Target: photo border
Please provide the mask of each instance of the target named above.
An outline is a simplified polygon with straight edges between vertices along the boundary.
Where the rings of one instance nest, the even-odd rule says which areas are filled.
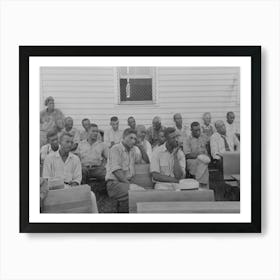
[[[215,233],[250,232],[261,232],[261,46],[19,46],[19,96],[20,136],[20,232],[31,232],[78,233],[82,232],[109,233],[196,233],[211,232]],[[251,57],[251,165],[251,223],[30,223],[29,220],[29,58],[33,56],[145,56],[244,56]]]

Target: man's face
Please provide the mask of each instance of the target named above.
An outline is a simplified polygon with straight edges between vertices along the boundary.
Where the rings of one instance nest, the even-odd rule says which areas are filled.
[[[181,127],[182,123],[182,116],[180,114],[176,114],[174,117],[174,122],[175,120],[176,125],[180,125]]]
[[[173,148],[176,148],[178,145],[178,136],[176,132],[172,132],[174,133],[169,134],[167,138],[167,141],[169,145]]]
[[[211,118],[209,114],[208,114],[204,116],[204,121],[205,125],[209,125],[211,122]]]
[[[134,118],[129,118],[128,121],[128,126],[129,126],[133,129],[135,129],[136,125],[136,122]]]
[[[65,135],[64,135],[61,140],[61,148],[63,151],[68,152],[72,149],[73,143],[73,137],[72,137]]]
[[[54,151],[55,150],[57,149],[59,144],[58,143],[58,137],[59,136],[55,135],[50,137],[49,136],[48,141]]]
[[[73,120],[71,119],[67,119],[65,122],[65,128],[68,128],[66,129],[71,130],[73,126]]]
[[[142,129],[144,130],[137,131],[137,138],[141,140],[142,141],[145,139],[146,135],[146,130]]]
[[[159,134],[158,139],[158,144],[161,145],[166,141],[165,136],[163,131],[162,130]]]
[[[201,130],[199,125],[195,126],[194,126],[191,131],[192,131],[192,136],[196,138],[200,138],[199,137],[201,133]]]
[[[153,121],[153,126],[155,130],[159,130],[161,127],[161,121],[157,119]]]
[[[85,130],[88,131],[90,125],[90,121],[88,120],[86,120],[82,122],[82,125]]]
[[[125,136],[123,140],[126,145],[130,148],[131,148],[135,145],[137,138],[135,134],[133,133],[128,134],[127,136]]]
[[[219,124],[216,128],[219,134],[224,135],[226,134],[226,128],[224,123],[220,124]]]
[[[115,132],[116,131],[117,131],[119,127],[119,121],[111,121],[111,126]]]
[[[98,127],[90,127],[88,131],[88,137],[93,140],[97,140],[99,129],[98,131]]]
[[[59,129],[63,129],[64,127],[64,121],[62,119],[58,119],[56,122],[56,124]]]
[[[234,122],[235,117],[234,113],[229,113],[227,116],[227,121],[230,125],[231,124]]]
[[[47,109],[51,111],[54,110],[54,101],[52,100],[51,99],[48,103],[47,107],[49,108]]]

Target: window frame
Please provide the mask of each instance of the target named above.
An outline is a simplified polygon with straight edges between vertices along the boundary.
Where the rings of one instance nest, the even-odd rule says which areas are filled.
[[[115,67],[115,85],[116,96],[115,100],[117,105],[152,105],[157,104],[157,67],[150,67],[151,69],[151,75],[128,75],[120,75],[119,67]],[[130,101],[121,101],[120,84],[120,78],[124,79],[128,77],[131,79],[148,79],[152,78],[152,100]],[[137,67],[135,66],[130,66],[133,67]]]

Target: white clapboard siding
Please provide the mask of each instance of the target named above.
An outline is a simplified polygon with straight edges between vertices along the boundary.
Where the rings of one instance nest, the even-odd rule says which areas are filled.
[[[236,115],[236,122],[239,126],[240,114],[239,96],[240,92],[240,76],[238,67],[163,67],[157,68],[156,81],[156,103],[147,105],[122,105],[116,104],[117,97],[117,82],[115,78],[115,69],[112,67],[41,67],[41,109],[44,108],[44,101],[47,96],[54,96],[56,107],[61,109],[65,116],[72,116],[76,127],[81,128],[81,122],[83,118],[88,118],[93,122],[97,123],[101,129],[107,129],[109,126],[109,120],[111,116],[115,115],[119,117],[120,121],[120,126],[122,129],[127,127],[127,118],[131,115],[135,117],[138,124],[143,124],[148,127],[151,123],[153,117],[159,115],[162,119],[162,123],[166,126],[173,126],[173,114],[177,112],[181,112],[185,124],[189,125],[193,120],[201,121],[202,114],[207,111],[211,112],[213,121],[220,119],[225,120],[226,112],[230,111],[234,111]]]

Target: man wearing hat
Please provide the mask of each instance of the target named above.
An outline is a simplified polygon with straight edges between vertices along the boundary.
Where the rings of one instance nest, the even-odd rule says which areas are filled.
[[[183,145],[183,149],[186,156],[187,162],[187,168],[190,174],[195,176],[195,179],[200,183],[200,187],[204,187],[209,188],[209,176],[208,165],[210,161],[210,157],[209,157],[207,152],[206,145],[207,140],[205,136],[201,134],[201,130],[199,122],[193,122],[191,125],[191,135],[184,141]]]

